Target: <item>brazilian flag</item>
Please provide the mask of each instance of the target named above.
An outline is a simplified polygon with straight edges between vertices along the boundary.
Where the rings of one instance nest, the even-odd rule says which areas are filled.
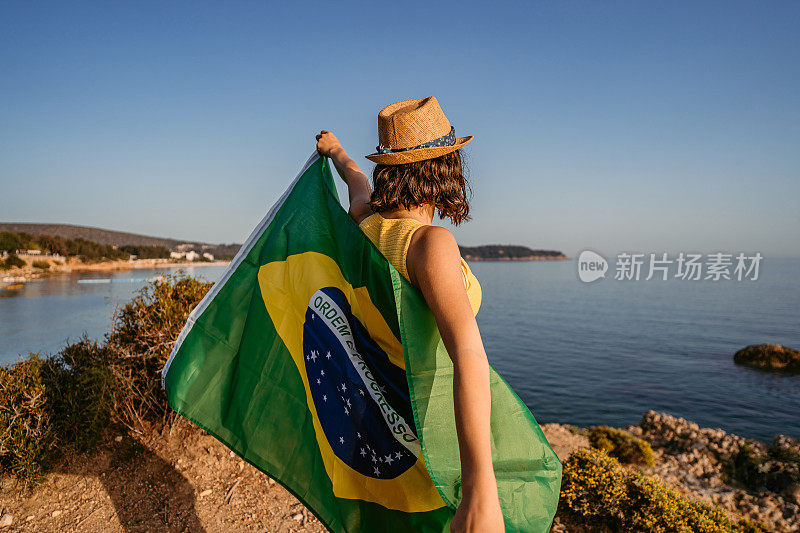
[[[190,315],[161,374],[170,406],[287,488],[334,532],[446,531],[462,496],[452,392],[453,367],[423,296],[391,265],[351,219],[339,202],[328,160],[313,154],[284,194],[250,236],[221,278]],[[491,373],[491,443],[500,500],[507,531],[543,532],[549,529],[558,501],[562,467],[529,410],[493,369]]]

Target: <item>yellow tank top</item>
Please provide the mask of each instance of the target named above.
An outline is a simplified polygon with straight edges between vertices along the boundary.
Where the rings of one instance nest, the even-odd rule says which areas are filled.
[[[374,213],[363,220],[359,226],[366,235],[387,259],[406,279],[410,281],[406,265],[407,252],[413,233],[425,224],[416,220],[408,218],[397,218],[393,219],[385,218],[378,213]],[[480,285],[465,260],[461,258],[462,271],[465,282],[468,297],[474,314],[477,314],[481,303],[482,293]]]

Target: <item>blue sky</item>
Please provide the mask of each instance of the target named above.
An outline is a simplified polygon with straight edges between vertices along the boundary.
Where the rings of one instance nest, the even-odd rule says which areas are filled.
[[[453,230],[461,244],[513,243],[574,253],[588,247],[610,255],[620,251],[757,251],[774,256],[800,256],[800,4],[795,2],[461,3],[286,3],[188,2],[0,2],[0,221],[64,222],[191,240],[242,242],[314,148],[314,134],[321,128],[333,130],[368,174],[373,165],[362,157],[376,146],[376,115],[381,107],[397,100],[436,95],[459,135],[476,135],[467,152],[474,195],[472,221]]]

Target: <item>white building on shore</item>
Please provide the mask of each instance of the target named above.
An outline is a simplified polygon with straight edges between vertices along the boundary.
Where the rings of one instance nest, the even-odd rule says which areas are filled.
[[[186,251],[170,251],[170,259],[184,259],[191,262],[198,260],[202,257],[210,261],[214,261],[214,256],[209,253],[205,253],[201,254],[193,250]]]

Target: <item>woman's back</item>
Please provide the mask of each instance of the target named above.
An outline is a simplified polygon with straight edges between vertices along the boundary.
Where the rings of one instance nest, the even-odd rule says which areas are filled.
[[[406,279],[410,281],[406,263],[408,249],[414,233],[427,224],[411,218],[385,218],[378,213],[374,213],[360,222],[359,226],[365,234],[389,261]],[[462,271],[469,300],[474,314],[477,314],[481,303],[482,291],[479,283],[466,262],[462,257],[461,261]]]
[[[504,521],[492,457],[492,422],[495,418],[490,380],[491,372],[475,317],[481,301],[481,287],[461,256],[453,233],[431,223],[436,214],[456,225],[469,219],[469,189],[459,150],[472,140],[472,136],[458,137],[434,97],[394,102],[378,113],[378,145],[375,152],[365,157],[376,164],[372,173],[372,184],[331,133],[324,130],[317,136],[317,147],[321,154],[331,157],[336,170],[348,186],[349,205],[348,213],[377,248],[397,270],[419,290],[435,319],[442,343],[452,363],[451,388],[446,381],[436,380],[442,388],[436,397],[441,400],[452,394],[453,415],[444,417],[455,423],[455,431],[447,430],[443,438],[451,439],[456,432],[460,458],[460,474],[452,478],[458,486],[460,501],[449,528],[459,533],[470,531],[497,533],[504,531]],[[530,468],[516,469],[518,480],[539,480],[541,468],[528,461],[519,464],[530,464]],[[555,508],[554,500],[550,516],[541,521],[542,503],[531,501],[529,514],[535,513],[542,523],[541,531],[547,531]],[[512,413],[499,406],[497,413],[498,421],[505,415],[525,415],[524,404],[515,399],[518,405]],[[515,503],[519,492],[516,484],[509,493]],[[429,356],[437,356],[437,364],[447,365],[438,359],[438,345]],[[379,213],[394,213],[402,218],[386,218]],[[428,318],[411,313],[408,319],[423,318],[429,326]],[[558,494],[557,486],[550,494]],[[439,459],[435,452],[431,460]]]

